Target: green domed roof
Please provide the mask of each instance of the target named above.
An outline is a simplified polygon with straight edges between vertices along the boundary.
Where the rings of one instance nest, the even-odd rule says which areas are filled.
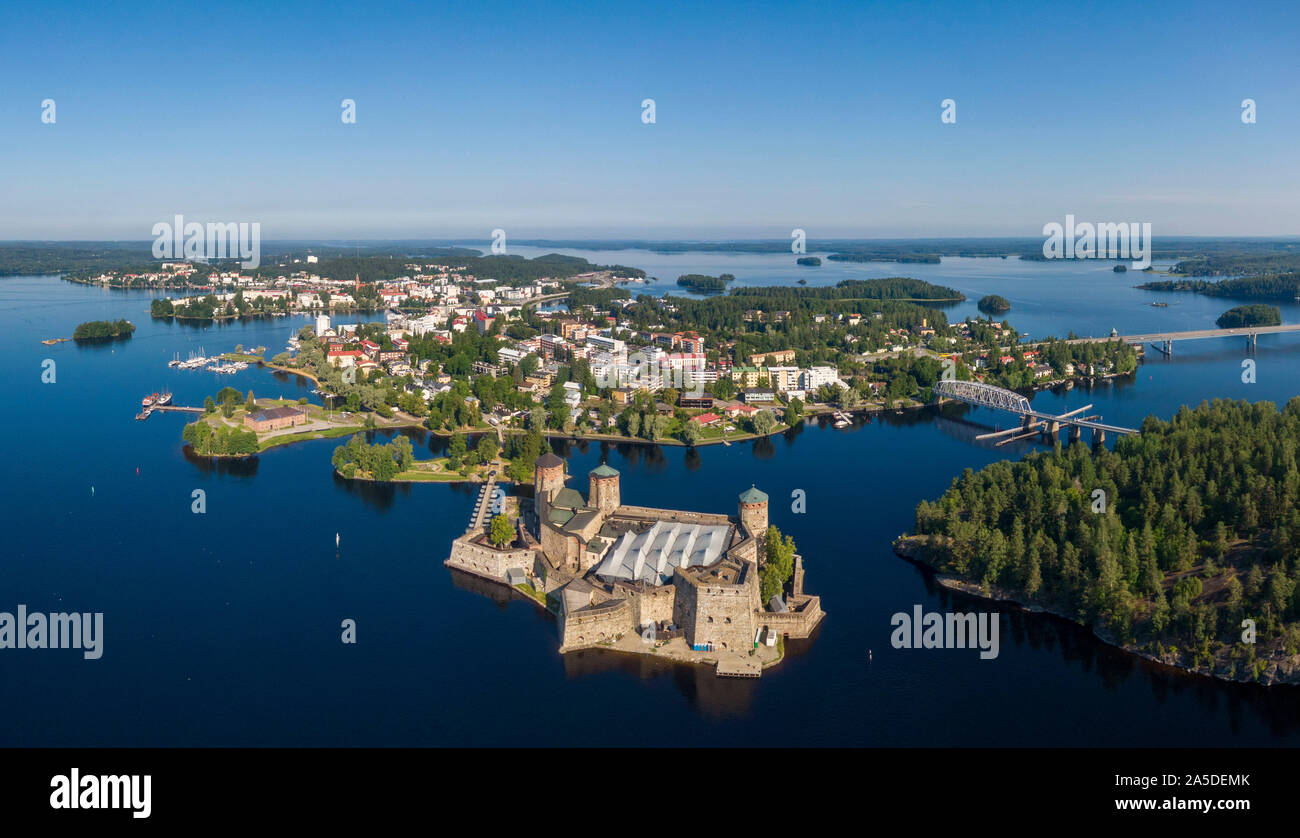
[[[591,474],[600,477],[618,477],[620,473],[615,469],[604,463],[603,463],[591,471]]]
[[[740,494],[739,499],[743,503],[752,504],[768,502],[768,495],[752,486],[751,488]]]

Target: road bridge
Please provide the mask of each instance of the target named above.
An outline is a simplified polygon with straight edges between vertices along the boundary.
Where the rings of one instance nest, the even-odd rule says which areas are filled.
[[[1231,328],[1160,332],[1144,334],[1124,335],[1113,334],[1107,337],[1095,338],[1076,338],[1063,341],[1069,344],[1102,343],[1117,341],[1138,345],[1149,343],[1155,344],[1156,348],[1168,356],[1172,355],[1172,343],[1176,340],[1194,340],[1230,337],[1244,337],[1248,348],[1255,348],[1258,335],[1295,332],[1300,332],[1300,324],[1284,324],[1275,326],[1255,326]]]
[[[1078,441],[1084,428],[1092,431],[1094,444],[1104,443],[1107,432],[1122,435],[1139,433],[1134,429],[1099,422],[1100,417],[1077,415],[1093,406],[1088,405],[1060,415],[1034,410],[1027,398],[1019,393],[981,382],[944,379],[935,384],[933,391],[936,396],[1022,416],[1021,428],[986,435],[990,437],[1015,433],[1020,435],[1007,440],[1027,438],[1041,432],[1048,438],[1054,440],[1062,426],[1068,427],[1071,441]]]

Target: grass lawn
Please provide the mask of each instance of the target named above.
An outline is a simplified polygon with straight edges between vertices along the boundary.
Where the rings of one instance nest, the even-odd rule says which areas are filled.
[[[366,429],[362,426],[341,426],[333,428],[313,430],[291,434],[287,434],[259,441],[259,451],[264,451],[277,446],[290,443],[315,439],[335,438],[361,432]]]
[[[518,590],[530,598],[536,601],[544,607],[547,607],[547,597],[530,585],[523,583],[513,586]]]

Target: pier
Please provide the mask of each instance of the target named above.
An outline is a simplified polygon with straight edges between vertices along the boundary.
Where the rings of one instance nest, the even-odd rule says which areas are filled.
[[[178,406],[172,405],[152,405],[145,408],[134,417],[138,420],[145,420],[154,412],[177,412],[201,415],[205,412],[203,408],[199,407]]]
[[[481,532],[486,524],[488,515],[495,494],[496,474],[491,474],[486,483],[482,485],[466,533]]]

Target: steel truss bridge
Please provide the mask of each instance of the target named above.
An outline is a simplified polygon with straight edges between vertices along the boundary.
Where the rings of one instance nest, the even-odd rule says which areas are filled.
[[[1079,440],[1082,427],[1092,431],[1094,444],[1104,443],[1106,432],[1122,435],[1139,433],[1136,429],[1112,425],[1098,421],[1101,416],[1079,416],[1082,412],[1091,408],[1092,404],[1058,415],[1034,410],[1025,396],[1003,388],[981,382],[944,379],[935,384],[933,391],[936,396],[1014,414],[1023,417],[1020,427],[976,437],[982,439],[1018,434],[1005,442],[1033,436],[1040,432],[1053,440],[1062,426],[1068,427],[1071,441]]]

